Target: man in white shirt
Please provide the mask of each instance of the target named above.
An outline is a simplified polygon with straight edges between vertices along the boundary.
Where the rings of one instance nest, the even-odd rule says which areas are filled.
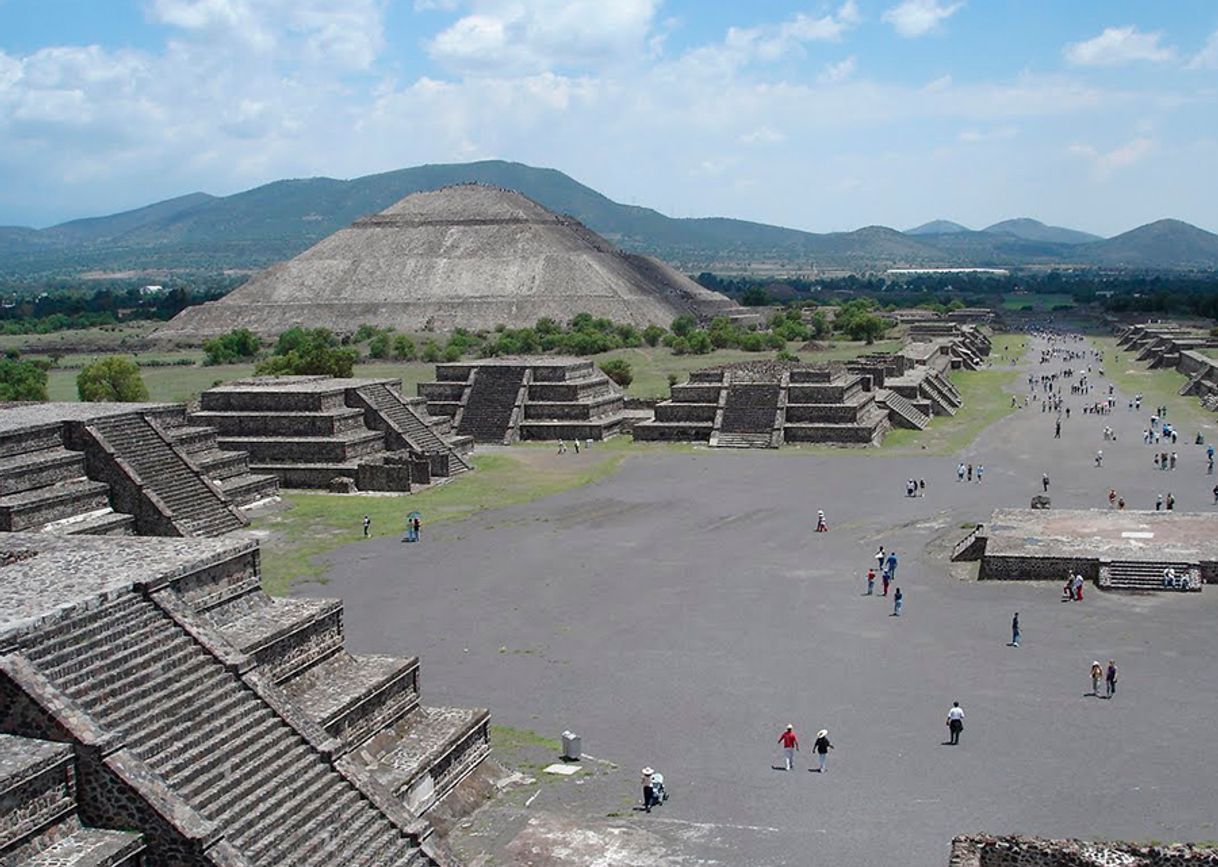
[[[964,713],[958,702],[953,702],[953,706],[949,711],[947,717],[947,724],[950,734],[949,745],[958,745],[960,734],[963,728]]]

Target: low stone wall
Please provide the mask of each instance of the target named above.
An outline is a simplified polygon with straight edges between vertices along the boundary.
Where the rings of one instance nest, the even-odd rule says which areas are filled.
[[[222,387],[205,391],[200,396],[200,409],[208,411],[252,412],[326,412],[346,409],[344,389],[339,388],[332,391],[304,391],[276,390],[272,387],[226,390]]]
[[[655,407],[655,420],[663,422],[706,422],[713,423],[718,410],[717,404],[709,403],[663,403]]]
[[[684,384],[671,386],[671,398],[674,403],[706,403],[717,404],[720,394],[721,386],[717,384],[713,385]]]
[[[634,439],[640,441],[708,442],[712,432],[713,422],[707,422],[701,425],[682,426],[678,425],[650,425],[646,424],[636,425],[632,431]]]
[[[1049,840],[1027,837],[1010,836],[1004,837],[971,836],[954,838],[948,867],[1171,867],[1181,865],[1218,865],[1218,851],[1211,849],[1198,849],[1189,845],[1145,846],[1116,842],[1092,842],[1076,840]]]
[[[1099,580],[1099,558],[1055,557],[1037,557],[992,555],[987,553],[982,559],[978,576],[979,580],[1049,580],[1064,582],[1067,574],[1081,573],[1086,580],[1092,581]]]
[[[860,408],[856,404],[842,403],[796,403],[788,402],[786,409],[786,423],[816,423],[849,424],[857,421]]]

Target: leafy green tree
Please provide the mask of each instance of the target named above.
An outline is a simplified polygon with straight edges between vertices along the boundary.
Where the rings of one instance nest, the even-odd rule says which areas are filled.
[[[693,354],[706,354],[711,352],[714,348],[709,335],[705,330],[698,329],[691,332],[688,337],[689,351]]]
[[[744,292],[741,298],[741,303],[745,306],[766,306],[771,302],[767,290],[761,286],[752,286]]]
[[[417,349],[413,340],[410,336],[403,334],[399,334],[394,337],[392,344],[393,357],[398,360],[403,361],[414,361],[417,357]]]
[[[11,357],[0,360],[0,401],[48,401],[47,385],[48,377],[45,365],[32,361],[26,361]]]
[[[633,380],[633,374],[631,365],[626,359],[614,358],[600,364],[600,369],[615,383],[623,388],[629,387]]]
[[[294,327],[280,335],[273,355],[258,364],[254,371],[260,375],[319,375],[346,378],[352,375],[357,353],[355,349],[341,346],[337,337],[329,330],[324,328],[308,329]]]
[[[206,365],[226,364],[254,358],[261,348],[261,340],[245,327],[203,342]]]
[[[435,363],[439,361],[441,357],[441,350],[437,342],[433,339],[428,339],[424,346],[420,356],[422,361],[429,363]]]
[[[812,314],[809,324],[812,335],[819,340],[830,332],[830,326],[826,316],[822,311],[817,311]]]
[[[376,333],[369,341],[369,356],[378,359],[384,359],[389,357],[392,343],[393,332],[388,330],[384,330]]]
[[[80,400],[88,402],[135,402],[148,400],[149,394],[141,376],[139,367],[132,359],[122,356],[111,356],[86,365],[77,376],[77,389]]]
[[[673,334],[679,337],[688,337],[690,333],[696,329],[697,325],[697,321],[692,315],[684,314],[674,319],[670,327]]]
[[[378,329],[374,326],[370,324],[364,323],[359,326],[352,336],[351,342],[356,343],[361,343],[370,340],[378,333]]]
[[[642,333],[643,340],[647,345],[652,347],[656,346],[666,333],[665,329],[659,326],[653,324],[647,326]]]

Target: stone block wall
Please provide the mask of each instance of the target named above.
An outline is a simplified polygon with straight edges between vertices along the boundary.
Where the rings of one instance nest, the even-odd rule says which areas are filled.
[[[849,424],[855,422],[858,418],[860,407],[854,404],[842,403],[788,403],[786,409],[786,423],[795,423]]]
[[[1064,582],[1068,573],[1081,572],[1085,580],[1094,581],[1099,579],[1099,560],[1095,558],[1057,557],[1032,557],[992,555],[988,553],[983,556],[978,576],[980,580],[1040,580]]]
[[[677,403],[661,403],[655,407],[655,419],[660,422],[702,422],[713,423],[718,409],[717,403]]]
[[[228,390],[222,388],[204,391],[200,396],[200,408],[205,411],[246,412],[332,412],[346,409],[344,390],[324,391],[304,391],[276,390],[270,387]]]
[[[958,837],[952,841],[949,867],[1170,867],[1196,865],[1218,865],[1218,850],[1198,849],[1190,845],[1146,846],[1116,842],[1092,842],[1077,840],[1052,840],[1015,836],[996,837],[984,836]]]

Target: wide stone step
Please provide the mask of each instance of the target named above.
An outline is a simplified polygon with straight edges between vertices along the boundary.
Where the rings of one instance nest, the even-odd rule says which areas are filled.
[[[193,730],[191,741],[173,744],[171,749],[158,754],[154,762],[159,772],[175,783],[187,782],[207,773],[224,762],[228,754],[213,748],[217,738],[230,743],[244,743],[258,738],[269,727],[277,731],[277,727],[272,724],[273,714],[269,708],[259,707],[251,711],[243,696],[232,694],[210,711],[208,719]]]
[[[276,496],[279,492],[279,482],[277,477],[271,474],[256,474],[248,472],[224,479],[219,483],[225,494],[231,501],[239,506],[244,507],[261,500]]]
[[[247,456],[244,452],[234,451],[222,451],[217,448],[192,454],[191,459],[213,480],[218,482],[247,472]]]
[[[112,630],[123,630],[129,622],[148,618],[156,615],[156,608],[150,605],[137,593],[129,593],[95,609],[76,612],[60,623],[42,628],[37,632],[37,641],[25,647],[23,653],[30,659],[42,665],[48,661],[55,665],[60,660],[52,658],[65,651],[72,652],[94,640],[96,636],[108,634]]]
[[[163,689],[149,690],[141,697],[133,699],[128,695],[113,696],[96,706],[93,714],[111,727],[122,730],[142,730],[149,721],[151,715],[169,715],[179,703],[203,687],[215,676],[210,666],[215,663],[209,655],[195,654],[181,657],[181,662],[171,662],[167,659],[162,665],[162,672],[170,673],[170,679]]]
[[[296,760],[290,773],[258,781],[226,804],[220,817],[228,829],[228,834],[243,847],[256,843],[258,833],[278,836],[279,825],[287,815],[304,808],[313,798],[324,799],[336,797],[342,789],[335,774],[319,759],[302,750],[294,751],[291,757]]]
[[[108,484],[81,478],[60,482],[40,488],[6,495],[0,498],[0,530],[13,531],[37,529],[48,524],[82,514],[99,511],[110,507]]]
[[[223,691],[212,697],[213,704],[204,708],[207,712],[190,721],[193,728],[203,724],[215,714],[227,714],[234,711],[244,714],[253,714],[261,705],[249,691],[234,682],[226,680],[227,675],[217,672],[217,687]],[[144,759],[158,768],[169,762],[181,752],[181,733],[170,726],[159,730],[155,736],[133,745]],[[212,751],[226,749],[233,735],[219,732],[205,742],[200,739],[199,744],[206,743]]]
[[[418,668],[418,659],[402,659],[378,655],[351,655],[344,650],[336,653],[285,683],[282,688],[291,701],[331,734],[349,743],[357,743],[374,732],[359,724],[362,719],[371,718],[382,726],[392,723],[395,718],[409,711],[417,702],[414,686],[414,674]],[[386,718],[386,708],[390,708],[391,717]]]
[[[85,476],[84,455],[80,452],[71,451],[61,447],[53,447],[0,457],[0,496],[39,488],[61,481]]]
[[[299,740],[281,731],[281,736],[286,742],[271,746],[264,757],[235,768],[233,773],[219,779],[210,787],[200,791],[190,790],[190,799],[207,815],[230,824],[234,833],[239,833],[237,826],[244,821],[254,825],[258,819],[257,809],[261,804],[269,811],[277,797],[285,800],[291,797],[291,789],[298,780],[308,777],[323,778],[327,776],[321,762],[308,750],[301,747]]]
[[[62,688],[96,695],[109,686],[121,682],[134,670],[161,655],[168,659],[177,651],[185,652],[186,648],[170,639],[168,646],[159,619],[152,618],[109,640],[104,636],[99,637],[97,644],[86,649],[81,653],[44,669]]]
[[[190,425],[164,429],[164,433],[177,446],[192,457],[195,453],[211,451],[216,449],[217,432],[211,427],[195,425]]]
[[[364,834],[381,819],[374,811],[366,809],[359,794],[351,788],[342,792],[335,801],[329,803],[318,798],[297,815],[288,817],[281,833],[255,842],[249,851],[251,857],[261,863],[285,863],[290,854],[292,864],[302,865],[314,853],[325,849],[327,857],[333,859],[334,848],[341,836],[348,831]],[[323,813],[333,818],[332,823],[321,824],[317,820]],[[347,862],[341,862],[346,867],[351,867]],[[331,859],[328,863],[340,863]]]
[[[188,763],[180,760],[167,766],[166,775],[194,802],[204,805],[210,804],[223,794],[236,788],[244,778],[257,774],[262,774],[285,754],[284,732],[269,713],[259,715],[257,724],[224,736],[225,749],[211,749],[204,753],[195,753],[195,760]]]
[[[136,535],[134,515],[109,510],[104,510],[90,517],[76,521],[69,521],[54,525],[49,525],[45,528],[47,532],[72,535],[121,536]]]
[[[54,842],[20,862],[24,867],[113,867],[117,865],[137,865],[140,854],[145,848],[142,836],[136,833],[76,826],[66,834],[59,835],[54,828],[47,832],[48,837],[54,837]]]

